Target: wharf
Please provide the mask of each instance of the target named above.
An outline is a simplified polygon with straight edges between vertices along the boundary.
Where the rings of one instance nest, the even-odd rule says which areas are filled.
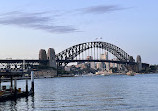
[[[24,97],[28,97],[30,95],[34,95],[34,71],[31,71],[31,88],[32,89],[28,90],[28,78],[26,78],[26,87],[25,85],[26,90],[25,91],[21,91],[21,88],[17,88],[17,81],[19,77],[21,80],[22,76],[22,75],[10,73],[11,74],[7,74],[1,73],[0,76],[0,102],[3,101],[12,100],[16,100],[18,98]],[[2,76],[3,77],[8,78],[7,80],[7,82],[10,77],[10,88],[8,89],[7,90],[6,86],[1,86],[2,79],[1,81]],[[14,80],[14,85],[13,83]]]
[[[24,92],[17,92],[17,94],[9,92],[5,93],[4,94],[0,96],[0,102],[6,101],[9,100],[16,100],[16,99],[24,97],[27,97],[34,94],[33,93],[32,91],[27,92],[29,93],[22,91]]]

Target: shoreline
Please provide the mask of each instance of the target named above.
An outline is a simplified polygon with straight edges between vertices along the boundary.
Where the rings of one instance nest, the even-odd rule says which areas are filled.
[[[76,74],[73,75],[72,73],[71,75],[67,75],[55,76],[46,76],[34,77],[34,79],[41,79],[50,78],[63,77],[78,77],[74,75]],[[1,78],[1,82],[9,82],[10,80],[10,78]],[[18,80],[22,80],[31,79],[31,77],[23,77],[19,78],[15,78]],[[126,75],[128,74],[118,73],[111,73],[109,74],[107,75]],[[146,74],[158,74],[158,72],[154,73],[136,73],[136,75],[141,74],[139,75]],[[102,74],[100,74],[93,74],[91,75],[98,76]],[[84,75],[89,75],[87,74],[81,74],[81,76]]]

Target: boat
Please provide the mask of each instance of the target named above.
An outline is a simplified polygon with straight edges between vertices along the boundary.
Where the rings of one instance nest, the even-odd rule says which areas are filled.
[[[112,74],[109,72],[104,71],[103,71],[96,72],[96,75],[101,75],[106,76]]]
[[[135,72],[131,71],[130,71],[126,73],[128,76],[134,76],[135,74]]]

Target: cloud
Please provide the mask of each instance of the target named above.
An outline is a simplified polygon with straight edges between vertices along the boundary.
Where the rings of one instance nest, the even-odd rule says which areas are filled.
[[[54,23],[55,21],[55,17],[60,15],[53,15],[53,17],[50,17],[48,16],[49,12],[44,12],[30,13],[26,13],[17,11],[14,11],[6,13],[0,15],[0,24],[5,25],[13,25],[17,26],[30,28],[43,30],[46,31],[53,33],[62,33],[75,32],[78,30],[72,26],[59,26]]]
[[[94,6],[86,8],[84,8],[80,9],[80,12],[87,14],[103,14],[109,12],[120,10],[125,9],[123,8],[122,8],[117,5],[102,5],[98,6]]]

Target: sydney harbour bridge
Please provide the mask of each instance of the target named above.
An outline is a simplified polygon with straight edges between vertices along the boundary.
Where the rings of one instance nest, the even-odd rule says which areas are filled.
[[[43,49],[40,50],[39,55],[39,59],[37,60],[15,60],[11,59],[7,60],[0,60],[1,67],[0,72],[28,69],[33,70],[34,66],[38,66],[37,65],[42,67],[45,66],[52,68],[56,70],[60,70],[60,67],[66,66],[68,63],[75,62],[105,62],[112,63],[123,64],[123,65],[128,71],[133,70],[131,71],[141,70],[142,67],[148,67],[149,65],[150,64],[142,63],[141,60],[140,56],[137,57],[139,58],[137,61],[130,55],[122,49],[117,46],[106,42],[99,41],[96,41],[92,42],[88,42],[75,45],[64,50],[59,53],[55,54],[55,50],[52,48],[48,49],[48,51],[46,55],[46,51]],[[104,59],[100,58],[100,54],[104,52],[105,51],[106,51],[110,53],[116,57],[118,59],[116,60],[112,60]],[[87,56],[91,56],[94,58],[92,59],[86,59]]]

